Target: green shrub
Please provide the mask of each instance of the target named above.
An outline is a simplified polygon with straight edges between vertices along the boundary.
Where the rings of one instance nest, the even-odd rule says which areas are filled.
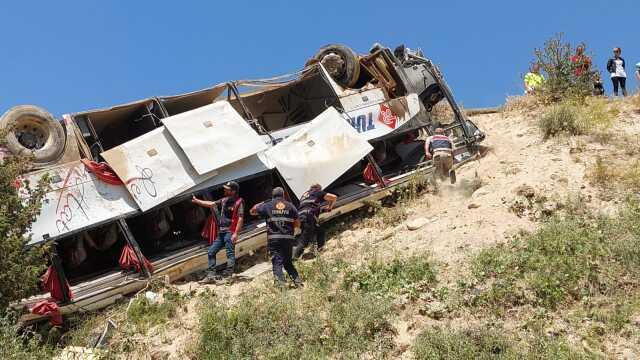
[[[162,294],[162,300],[156,302],[152,302],[143,295],[140,295],[133,300],[127,310],[127,318],[140,332],[146,332],[150,327],[164,323],[170,318],[175,317],[177,307],[184,302],[184,297],[176,291],[172,290],[168,290]]]
[[[15,324],[15,319],[7,314],[0,315],[0,359],[5,359],[36,360],[52,358],[53,350],[50,346],[42,342],[38,335],[32,334],[34,336],[19,335],[17,326]]]
[[[18,178],[30,168],[30,158],[23,156],[7,156],[0,163],[0,255],[0,295],[0,313],[10,301],[18,300],[33,294],[37,291],[38,277],[44,272],[46,261],[45,253],[47,249],[43,246],[25,247],[30,239],[25,237],[39,212],[41,203],[48,185],[48,179],[45,175],[38,184],[31,184],[25,180],[17,182]],[[21,183],[24,185],[23,189],[28,197],[26,201],[19,195],[16,187]],[[0,131],[0,147],[4,146],[6,131]]]
[[[574,350],[561,340],[549,338],[540,335],[529,344],[520,344],[512,338],[492,330],[486,330],[459,332],[439,329],[429,329],[420,334],[416,339],[412,349],[416,359],[476,359],[480,360],[487,359],[584,359],[596,358],[585,353]]]
[[[326,293],[310,291],[301,298],[290,292],[264,291],[244,295],[236,305],[228,306],[214,302],[207,304],[201,316],[200,327],[199,358],[208,359],[240,359],[253,358],[276,359],[306,359],[327,358],[333,355],[341,355],[350,358],[355,358],[368,352],[382,354],[392,347],[388,318],[392,309],[388,301],[376,299],[370,295],[353,292],[338,292],[329,297]]]
[[[575,135],[580,135],[585,133],[586,129],[583,123],[581,123],[578,114],[578,108],[574,105],[567,103],[560,103],[562,104],[554,105],[545,112],[540,119],[538,125],[542,133],[544,139],[562,134]]]
[[[213,300],[203,304],[200,323],[200,340],[198,346],[198,357],[206,359],[239,359],[252,358],[279,359],[372,358],[389,358],[394,347],[393,332],[389,319],[398,311],[393,307],[391,294],[410,287],[420,282],[434,282],[435,276],[432,266],[422,258],[415,257],[403,260],[394,260],[388,265],[373,263],[352,270],[343,262],[320,259],[300,265],[301,273],[305,281],[305,287],[296,291],[280,291],[270,288],[253,289],[242,295],[237,304],[226,304]],[[353,286],[358,273],[365,278],[361,286]]]
[[[544,103],[556,103],[568,99],[581,100],[593,93],[593,83],[597,74],[592,71],[583,72],[580,76],[575,76],[575,66],[571,59],[573,48],[571,44],[564,41],[562,34],[558,34],[544,43],[542,48],[534,50],[536,61],[547,75],[542,87],[537,93],[537,97]],[[586,44],[582,45],[586,48]]]
[[[555,308],[566,302],[599,294],[609,295],[630,287],[638,287],[639,283],[637,279],[640,274],[640,240],[640,210],[636,204],[630,203],[627,209],[615,218],[593,218],[582,215],[569,215],[565,218],[554,217],[534,233],[518,237],[507,243],[483,250],[473,259],[472,268],[475,279],[487,285],[473,301],[478,305],[486,304],[499,308],[528,304],[550,308]]]
[[[436,272],[433,266],[425,256],[414,256],[404,259],[396,258],[387,264],[377,260],[372,262],[367,265],[355,270],[346,272],[344,280],[344,287],[348,289],[354,287],[360,291],[375,294],[380,296],[389,297],[403,291],[412,293],[416,293],[416,287],[422,284],[431,285],[435,283],[436,279]]]

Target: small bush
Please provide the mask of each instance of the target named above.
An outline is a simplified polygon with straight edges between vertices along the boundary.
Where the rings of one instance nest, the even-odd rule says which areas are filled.
[[[620,175],[618,173],[612,166],[608,165],[604,159],[600,156],[597,156],[594,164],[588,172],[587,176],[591,184],[607,188],[613,185]]]
[[[0,314],[0,359],[17,359],[32,360],[48,359],[53,357],[53,349],[42,341],[37,334],[30,334],[33,336],[28,336],[25,334],[20,335],[15,324],[15,319],[7,314]]]
[[[33,222],[40,211],[41,202],[45,195],[50,181],[46,175],[36,184],[32,184],[26,179],[20,180],[20,176],[30,169],[30,158],[25,156],[7,156],[0,163],[0,255],[0,313],[6,307],[9,302],[21,299],[37,292],[38,277],[43,273],[46,266],[46,254],[48,250],[46,246],[26,246],[30,240],[26,235],[29,231]],[[6,145],[6,130],[0,130],[0,148]]]
[[[425,256],[414,256],[404,259],[395,258],[390,263],[385,263],[378,261],[374,261],[367,265],[356,270],[347,272],[344,279],[344,287],[348,289],[354,287],[360,291],[374,294],[386,297],[390,297],[402,291],[415,293],[416,287],[421,284],[431,285],[435,283],[436,279],[436,273],[434,267]]]
[[[481,330],[461,332],[455,332],[450,330],[430,329],[418,335],[412,349],[416,359],[514,359],[587,359],[595,358],[582,352],[577,352],[561,340],[548,338],[540,335],[529,344],[520,344],[513,338],[493,330]]]
[[[540,119],[539,126],[545,139],[562,134],[569,135],[577,135],[592,134],[602,143],[606,142],[611,137],[610,130],[620,111],[616,108],[611,106],[606,99],[598,98],[588,98],[581,101],[565,101],[558,104],[554,105],[545,112]]]
[[[541,102],[548,104],[553,103],[557,103],[569,99],[581,101],[593,93],[593,85],[596,74],[592,71],[583,72],[580,76],[575,76],[575,66],[571,60],[573,49],[572,45],[564,40],[561,33],[546,41],[542,48],[534,50],[536,61],[547,75],[547,77],[541,89],[536,93]]]
[[[153,302],[148,299],[143,295],[140,295],[133,300],[127,310],[127,317],[130,322],[135,325],[138,330],[145,333],[150,327],[164,323],[175,316],[177,307],[184,302],[183,296],[175,290],[168,290],[161,295],[161,301]]]
[[[586,134],[586,129],[583,123],[580,122],[577,107],[568,103],[561,103],[550,108],[544,113],[539,121],[538,125],[541,130],[544,139],[562,134],[575,135]]]

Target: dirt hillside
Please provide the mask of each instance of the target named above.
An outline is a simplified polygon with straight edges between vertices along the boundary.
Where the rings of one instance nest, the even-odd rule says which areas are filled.
[[[348,229],[330,238],[322,257],[341,257],[351,263],[363,261],[375,254],[382,257],[398,254],[419,254],[428,253],[439,266],[439,287],[454,287],[461,275],[468,271],[468,258],[487,246],[506,241],[510,236],[522,230],[532,231],[540,224],[539,219],[547,212],[552,213],[563,205],[571,194],[583,194],[589,207],[607,213],[615,213],[619,201],[614,197],[602,196],[601,191],[589,184],[586,175],[598,154],[613,152],[620,158],[624,158],[624,152],[615,153],[621,148],[622,137],[614,134],[625,134],[625,139],[640,134],[640,115],[623,107],[613,130],[613,137],[605,145],[588,136],[556,138],[546,141],[542,139],[534,118],[525,112],[517,111],[475,116],[471,119],[487,134],[484,145],[490,149],[483,158],[465,165],[458,170],[458,184],[441,183],[437,192],[424,195],[407,205],[408,219],[384,231],[366,226],[356,220],[346,224]],[[223,285],[201,285],[194,281],[177,284],[179,291],[193,296],[168,323],[151,329],[147,335],[138,339],[144,346],[126,358],[162,358],[179,359],[189,354],[197,338],[198,320],[197,309],[198,293],[214,293],[219,299],[236,297],[257,284],[272,281],[269,270],[253,280]],[[440,320],[427,316],[417,316],[409,309],[394,322],[400,357],[411,358],[408,349],[419,332],[427,325],[440,322],[454,328],[481,321],[471,314]],[[633,340],[612,339],[607,354],[619,358],[624,350],[628,354],[640,354],[640,347]],[[512,323],[506,322],[505,327],[519,327],[520,314],[514,314]],[[406,224],[426,222],[424,226],[414,231],[408,230]],[[266,256],[257,256],[257,264],[267,261]],[[580,339],[574,334],[574,341],[579,343]]]

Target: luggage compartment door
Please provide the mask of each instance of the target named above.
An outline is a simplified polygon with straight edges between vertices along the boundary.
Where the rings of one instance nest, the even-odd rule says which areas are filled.
[[[277,169],[298,198],[313,184],[317,183],[324,187],[328,186],[372,150],[372,146],[363,138],[353,128],[335,108],[330,107],[299,130],[270,149],[265,154],[270,166]]]
[[[227,101],[219,101],[211,104],[166,118],[162,120],[168,131],[186,155],[196,172],[201,175],[248,157],[266,149],[267,146],[261,138]]]

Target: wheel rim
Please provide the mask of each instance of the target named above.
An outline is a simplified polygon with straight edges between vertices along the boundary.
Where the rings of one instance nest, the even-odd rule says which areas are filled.
[[[19,143],[26,148],[32,150],[38,150],[44,147],[49,137],[47,126],[38,118],[30,116],[24,116],[19,119],[18,124],[15,128],[14,133]]]
[[[334,52],[330,52],[322,57],[321,61],[320,61],[325,68],[329,73],[332,77],[338,77],[342,75],[345,71],[346,61],[338,54]]]

